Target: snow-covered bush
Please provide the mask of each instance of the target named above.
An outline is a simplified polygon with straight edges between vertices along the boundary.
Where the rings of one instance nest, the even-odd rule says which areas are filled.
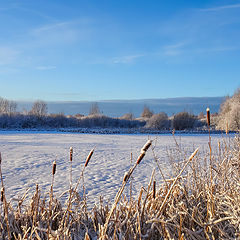
[[[147,123],[146,127],[148,128],[152,128],[160,130],[165,130],[170,128],[170,122],[166,113],[162,112],[161,113],[155,114],[147,121]]]
[[[227,97],[226,99],[223,103],[220,108],[220,111],[217,123],[217,128],[222,130],[226,130],[226,129],[230,130],[234,130],[236,131],[240,129],[240,88],[239,88],[232,97]]]

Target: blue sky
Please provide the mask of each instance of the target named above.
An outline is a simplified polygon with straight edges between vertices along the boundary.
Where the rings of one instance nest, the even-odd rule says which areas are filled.
[[[136,99],[205,96],[219,96],[232,95],[240,85],[240,0],[224,0],[168,1],[158,0],[154,1],[140,0],[94,0],[65,1],[61,0],[44,0],[38,1],[32,0],[10,1],[1,1],[0,14],[0,97],[16,100],[29,100],[40,99],[48,101],[78,101],[87,100],[91,101],[117,99]]]

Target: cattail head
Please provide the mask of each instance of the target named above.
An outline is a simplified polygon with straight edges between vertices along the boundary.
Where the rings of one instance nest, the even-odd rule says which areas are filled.
[[[89,153],[86,159],[84,167],[85,166],[86,168],[94,152],[94,147]]]
[[[53,162],[52,175],[55,175],[56,171],[56,161]]]
[[[73,150],[72,146],[71,148],[70,146],[70,160],[72,163]]]
[[[148,150],[152,143],[152,140],[148,140],[143,147],[142,146],[141,152],[146,152]]]
[[[144,157],[146,153],[145,151],[142,151],[140,155],[139,155],[137,160],[137,164],[140,164],[141,161]]]
[[[129,176],[128,172],[126,172],[123,179],[123,182],[127,182],[129,178]]]
[[[141,150],[142,152],[146,152],[152,144],[152,140],[148,140],[142,148]]]
[[[0,151],[0,165],[2,161],[1,153]]]
[[[153,184],[153,197],[155,200],[156,196],[156,181],[154,179]]]
[[[146,153],[147,149],[148,150],[152,143],[152,140],[148,140],[142,148],[141,151],[140,155],[139,155],[136,163],[139,164],[144,157]]]
[[[210,109],[208,108],[206,109],[207,115],[207,123],[210,128]]]
[[[4,198],[4,188],[1,188],[1,202],[3,202]]]

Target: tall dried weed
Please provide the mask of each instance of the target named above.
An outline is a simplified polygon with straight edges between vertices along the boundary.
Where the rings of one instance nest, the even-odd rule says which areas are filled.
[[[24,196],[19,202],[17,210],[6,199],[1,169],[0,168],[2,188],[1,195],[0,238],[5,239],[111,239],[230,239],[240,239],[240,139],[238,135],[234,139],[226,138],[221,141],[216,149],[216,154],[212,154],[211,144],[209,141],[210,152],[205,155],[196,149],[189,158],[185,158],[175,168],[176,175],[169,179],[164,176],[153,147],[152,148],[154,161],[158,163],[157,167],[164,178],[163,182],[156,182],[155,175],[160,173],[153,171],[147,187],[142,187],[137,197],[128,199],[123,193],[126,185],[133,174],[135,169],[142,161],[147,151],[152,145],[152,141],[148,141],[143,147],[135,163],[123,177],[123,182],[112,203],[104,204],[101,197],[99,203],[90,212],[86,206],[86,198],[78,193],[78,186],[83,178],[84,170],[90,163],[94,150],[90,151],[83,167],[82,174],[73,188],[70,175],[70,184],[69,197],[65,206],[53,194],[54,176],[57,172],[55,163],[53,164],[52,181],[49,201],[41,194],[38,184],[30,202],[25,203],[24,209],[19,206],[23,206]],[[72,150],[70,150],[70,162],[73,162]]]

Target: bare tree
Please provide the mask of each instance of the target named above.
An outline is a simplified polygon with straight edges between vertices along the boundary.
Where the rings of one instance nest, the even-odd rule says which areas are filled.
[[[0,99],[0,113],[3,114],[7,114],[8,113],[8,109],[9,101],[7,99],[1,98]]]
[[[16,112],[17,104],[16,102],[7,100],[8,99],[0,98],[0,114],[10,114],[10,115]]]
[[[151,118],[153,116],[153,112],[151,111],[150,110],[148,106],[144,106],[143,113],[142,111],[141,117],[146,118]]]
[[[227,97],[225,101],[221,106],[219,115],[218,119],[217,128],[220,129],[224,130],[227,128],[226,127],[230,129],[228,130],[239,130],[240,128],[240,88],[239,88],[232,97]]]
[[[14,101],[9,101],[9,114],[11,115],[15,113],[16,113],[17,107],[17,103]]]
[[[100,114],[100,110],[97,102],[94,103],[93,102],[90,108],[89,115],[99,115]]]
[[[30,114],[37,115],[35,116],[41,117],[47,115],[47,106],[46,102],[38,100],[34,102],[32,108],[30,112]]]

